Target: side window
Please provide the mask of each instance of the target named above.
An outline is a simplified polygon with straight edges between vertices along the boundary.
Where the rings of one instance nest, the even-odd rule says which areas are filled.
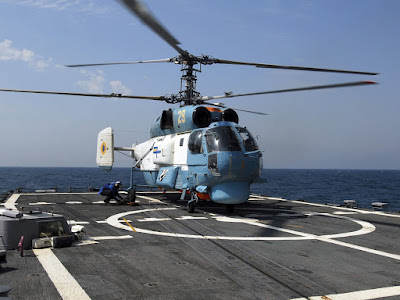
[[[236,127],[241,137],[245,151],[252,151],[259,150],[258,146],[255,140],[250,133],[246,128],[238,127]]]
[[[180,146],[183,146],[184,142],[184,138],[181,138],[180,141]]]
[[[197,131],[192,132],[190,136],[189,135],[188,146],[189,150],[192,154],[196,154],[203,153],[202,144],[202,140],[203,134],[201,130]]]

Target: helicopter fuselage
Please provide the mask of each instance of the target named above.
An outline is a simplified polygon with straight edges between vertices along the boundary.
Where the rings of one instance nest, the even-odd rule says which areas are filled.
[[[165,110],[152,126],[150,139],[144,143],[133,145],[131,155],[137,162],[136,166],[143,172],[145,180],[148,185],[168,189],[187,191],[194,193],[201,199],[210,199],[215,202],[223,204],[239,204],[247,201],[250,193],[250,185],[260,177],[262,166],[262,154],[250,132],[244,127],[238,125],[238,117],[235,111],[231,109],[224,110],[211,106],[195,105],[181,107],[174,110]],[[102,165],[98,158],[99,167],[107,168],[107,165]],[[105,148],[99,139],[99,147]]]
[[[195,105],[197,106],[185,106],[177,109],[164,111],[161,117],[157,119],[151,130],[151,139],[144,143],[134,146],[133,154],[136,160],[141,160],[140,168],[144,173],[145,180],[149,185],[161,187],[167,189],[173,189],[195,191],[200,198],[208,198],[215,202],[225,204],[238,204],[246,202],[249,198],[250,186],[260,175],[262,167],[261,153],[256,142],[247,129],[238,125],[238,118],[236,113],[231,109],[222,110],[215,107]],[[141,155],[148,149],[151,144],[152,150],[142,159]]]

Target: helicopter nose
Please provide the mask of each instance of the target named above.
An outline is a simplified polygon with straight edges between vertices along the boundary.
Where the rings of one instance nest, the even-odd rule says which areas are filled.
[[[249,182],[245,181],[231,181],[223,183],[215,185],[211,189],[210,196],[211,200],[217,203],[224,204],[240,204],[244,203],[248,200],[250,192],[250,187]]]

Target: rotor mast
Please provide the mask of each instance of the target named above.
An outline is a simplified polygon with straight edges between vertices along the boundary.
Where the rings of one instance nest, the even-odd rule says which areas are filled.
[[[202,72],[194,68],[194,64],[198,61],[189,56],[189,58],[187,61],[183,61],[181,70],[183,74],[182,73],[181,80],[181,88],[179,94],[179,99],[182,105],[190,105],[197,104],[197,100],[200,96],[200,93],[196,91],[197,76],[195,72]]]

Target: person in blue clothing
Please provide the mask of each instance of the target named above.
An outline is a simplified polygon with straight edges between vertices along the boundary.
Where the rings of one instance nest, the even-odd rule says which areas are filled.
[[[122,204],[124,202],[122,197],[119,193],[118,191],[121,189],[122,185],[120,181],[116,181],[118,182],[109,183],[105,184],[100,190],[98,194],[101,195],[106,196],[106,197],[104,201],[108,206],[110,200],[113,199],[117,200],[118,204]]]

